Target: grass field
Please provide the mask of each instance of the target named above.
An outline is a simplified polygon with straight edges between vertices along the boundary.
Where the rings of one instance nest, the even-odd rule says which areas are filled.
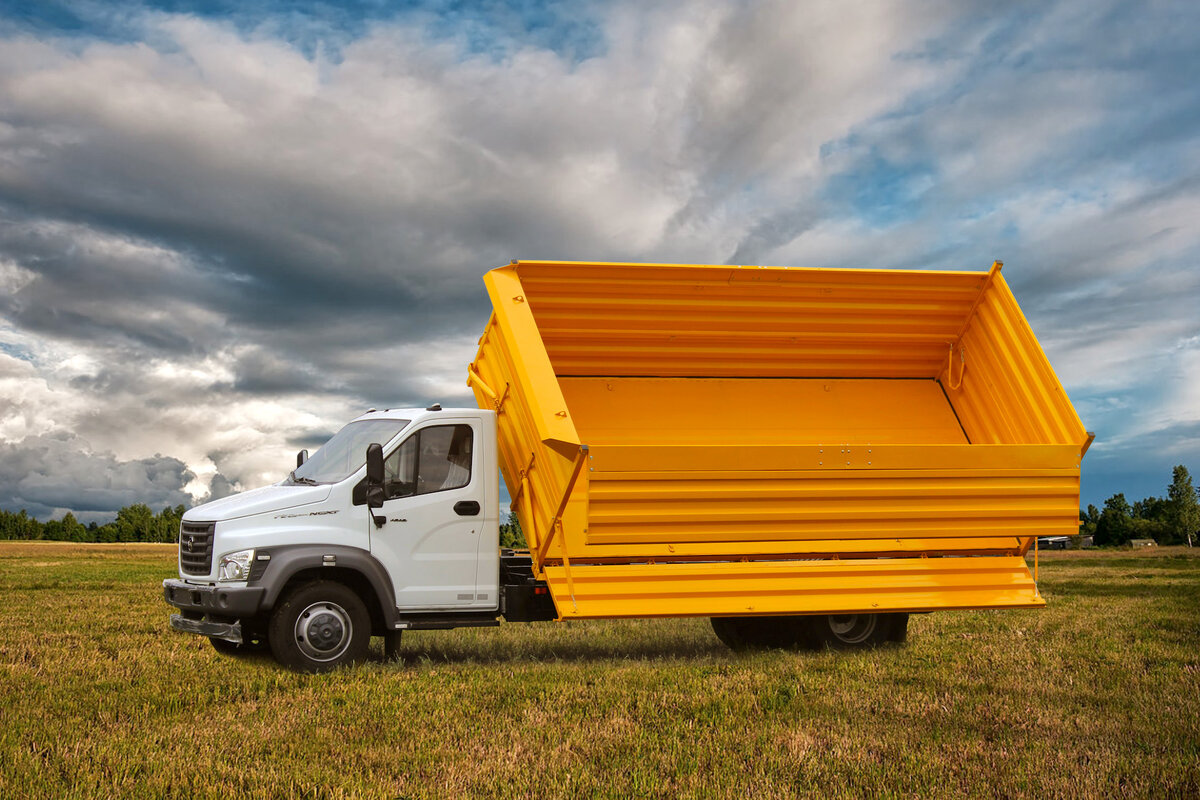
[[[1044,611],[949,612],[913,617],[907,646],[857,654],[775,652],[736,656],[719,644],[704,619],[508,626],[497,629],[405,634],[403,663],[384,663],[378,639],[373,662],[327,676],[284,673],[269,660],[221,657],[202,638],[170,632],[158,583],[175,572],[173,546],[0,543],[0,797],[752,797],[1200,797],[1200,550],[1170,549],[1134,553],[1042,554],[1041,585],[1050,605]]]

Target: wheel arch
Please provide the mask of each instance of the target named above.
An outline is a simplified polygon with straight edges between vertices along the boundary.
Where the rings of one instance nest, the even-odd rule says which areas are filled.
[[[299,545],[262,549],[271,556],[266,569],[257,584],[267,588],[260,608],[268,613],[288,591],[299,585],[317,580],[334,581],[345,585],[358,595],[370,613],[373,632],[380,634],[393,628],[397,618],[392,582],[386,570],[369,552],[344,546]]]

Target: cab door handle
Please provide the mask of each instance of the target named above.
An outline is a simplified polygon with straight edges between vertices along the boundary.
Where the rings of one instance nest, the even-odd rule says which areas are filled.
[[[453,508],[456,514],[463,516],[471,516],[478,515],[480,511],[480,505],[477,501],[471,500],[464,500],[456,503]]]

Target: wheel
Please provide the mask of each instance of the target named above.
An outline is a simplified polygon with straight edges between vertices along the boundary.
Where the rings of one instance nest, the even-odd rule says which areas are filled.
[[[268,647],[266,632],[262,620],[255,618],[241,620],[243,643],[237,643],[210,637],[209,641],[214,649],[223,655],[232,656],[243,656],[266,651]]]
[[[876,647],[888,641],[902,642],[906,638],[908,614],[835,614],[810,617],[811,630],[815,642],[840,650],[852,650]]]
[[[284,600],[276,605],[268,627],[268,638],[273,655],[284,666],[303,672],[325,672],[363,659],[367,652],[371,633],[370,616],[364,603],[354,591],[342,584],[329,581],[316,581],[301,586],[289,593]]]
[[[752,645],[747,640],[744,634],[745,627],[744,622],[741,618],[713,617],[710,621],[712,629],[720,641],[733,651],[739,652],[751,649]]]
[[[214,649],[223,655],[234,656],[242,656],[265,651],[268,647],[265,638],[256,638],[245,640],[241,644],[210,637],[209,641]]]
[[[754,649],[790,649],[811,646],[809,631],[805,618],[792,616],[763,616],[759,617],[715,617],[710,620],[714,632],[721,641],[734,651],[744,651]]]

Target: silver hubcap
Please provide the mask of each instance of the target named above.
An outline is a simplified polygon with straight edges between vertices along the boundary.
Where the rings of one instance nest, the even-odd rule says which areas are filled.
[[[350,645],[353,632],[353,627],[349,614],[341,606],[331,602],[318,602],[310,605],[301,612],[296,622],[294,632],[297,645],[303,654],[312,661],[325,662],[333,661],[342,655]]]
[[[858,644],[870,639],[876,629],[878,622],[877,616],[873,614],[855,614],[851,615],[830,615],[828,619],[831,632],[839,641],[849,644]]]

